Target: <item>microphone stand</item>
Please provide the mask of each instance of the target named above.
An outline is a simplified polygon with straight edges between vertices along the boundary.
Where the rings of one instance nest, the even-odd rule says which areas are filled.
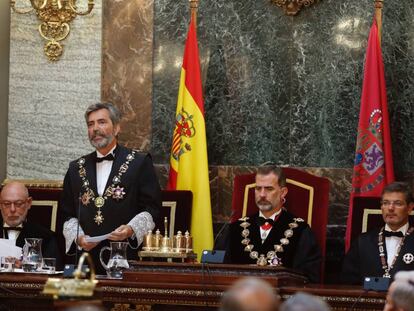
[[[80,226],[80,217],[81,199],[81,192],[79,192],[78,202],[77,215],[77,230],[75,244],[75,266],[78,262],[78,241]]]

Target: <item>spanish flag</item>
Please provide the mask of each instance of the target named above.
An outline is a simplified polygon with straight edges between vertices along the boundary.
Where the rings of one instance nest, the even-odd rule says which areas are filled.
[[[194,17],[192,17],[186,42],[181,73],[175,120],[175,128],[173,134],[173,140],[171,149],[169,178],[167,188],[171,190],[190,190],[193,194],[191,229],[191,234],[193,238],[193,249],[200,259],[202,250],[213,248],[213,234],[208,165],[207,149],[203,99],[198,47]]]

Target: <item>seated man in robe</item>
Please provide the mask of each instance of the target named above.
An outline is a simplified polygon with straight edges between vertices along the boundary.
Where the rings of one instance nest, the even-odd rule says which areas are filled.
[[[3,219],[1,227],[1,238],[7,239],[15,241],[15,245],[19,247],[23,247],[25,243],[25,238],[42,238],[42,256],[45,258],[56,258],[56,263],[57,267],[61,266],[62,262],[55,235],[52,231],[37,224],[26,220],[28,211],[31,207],[32,199],[29,195],[28,191],[24,184],[16,181],[12,181],[4,186],[0,193],[0,208],[2,219]]]
[[[230,263],[238,264],[279,265],[298,270],[306,275],[311,282],[319,282],[321,255],[314,235],[309,226],[303,219],[295,217],[284,208],[285,198],[288,192],[286,185],[286,179],[282,169],[276,166],[270,165],[259,167],[256,176],[255,200],[259,210],[257,214],[240,220],[230,225],[229,244],[227,250]]]
[[[387,277],[392,278],[398,270],[414,270],[414,234],[413,236],[414,227],[410,227],[409,220],[409,216],[414,206],[410,187],[406,183],[400,182],[394,182],[385,187],[382,194],[381,207],[382,215],[385,225],[379,228],[376,228],[360,235],[357,240],[353,241],[350,249],[345,257],[342,269],[342,282],[350,284],[362,284],[365,277]]]

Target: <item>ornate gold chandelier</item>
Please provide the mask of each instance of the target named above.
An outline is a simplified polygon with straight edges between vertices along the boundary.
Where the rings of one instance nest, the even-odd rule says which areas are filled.
[[[306,7],[311,5],[318,1],[319,0],[272,0],[270,1],[283,9],[286,15],[293,16],[297,14],[302,8],[304,6]]]
[[[94,6],[94,0],[88,0],[88,8],[84,11],[78,11],[76,4],[77,0],[29,0],[31,5],[26,8],[16,8],[16,0],[10,0],[11,7],[15,13],[24,14],[34,11],[41,22],[38,29],[41,36],[48,41],[44,44],[44,51],[49,60],[53,61],[57,61],[63,53],[63,45],[59,43],[66,38],[70,31],[69,23],[79,15],[86,15],[90,13]]]

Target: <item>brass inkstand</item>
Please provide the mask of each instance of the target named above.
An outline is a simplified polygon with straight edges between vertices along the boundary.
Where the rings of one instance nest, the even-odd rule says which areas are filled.
[[[83,253],[79,260],[78,266],[73,274],[74,278],[69,279],[55,278],[48,278],[43,290],[43,294],[52,294],[55,300],[62,297],[68,298],[67,297],[73,298],[74,297],[89,297],[93,296],[94,290],[96,285],[98,281],[95,278],[95,272],[94,265],[92,259],[88,253]],[[82,278],[83,276],[81,269],[84,262],[85,258],[87,259],[90,267],[90,278],[86,279]]]
[[[143,246],[142,251],[138,251],[138,255],[141,261],[143,257],[144,258],[166,258],[168,262],[172,262],[173,259],[179,259],[183,262],[187,259],[194,259],[197,257],[192,248],[192,238],[188,230],[183,235],[181,231],[178,231],[177,234],[171,237],[168,236],[168,221],[166,216],[164,219],[164,228],[165,232],[164,236],[162,236],[159,229],[157,229],[154,235],[150,230],[144,237]]]

